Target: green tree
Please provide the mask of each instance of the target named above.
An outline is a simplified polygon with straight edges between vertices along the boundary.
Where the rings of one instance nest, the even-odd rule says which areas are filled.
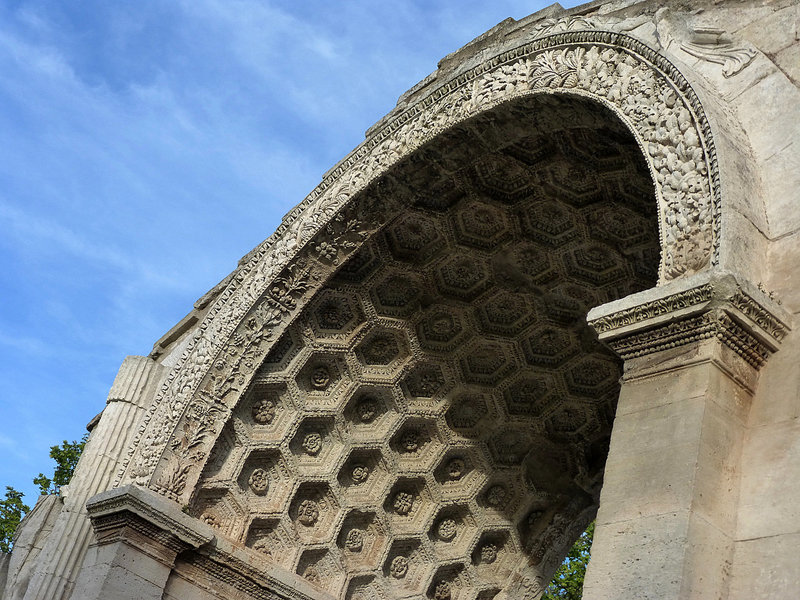
[[[12,487],[6,485],[6,491],[5,498],[0,501],[0,552],[9,553],[13,544],[13,535],[24,514],[30,510],[28,506],[22,502],[23,494],[17,491]]]
[[[575,543],[542,596],[542,600],[581,600],[585,573],[589,558],[595,525],[593,521]]]
[[[88,432],[78,441],[69,442],[64,439],[62,445],[51,446],[50,451],[50,457],[56,461],[56,467],[52,478],[40,473],[37,477],[33,479],[33,483],[39,486],[40,494],[58,494],[62,485],[67,485],[69,482],[88,438]]]
[[[41,494],[57,494],[62,486],[69,482],[88,438],[88,433],[79,441],[69,442],[65,439],[62,445],[55,445],[50,448],[50,457],[55,460],[56,466],[52,477],[48,477],[41,473],[33,479],[33,483],[39,486]],[[13,536],[24,515],[31,509],[23,501],[23,494],[12,487],[6,486],[5,499],[0,500],[0,552],[10,552],[13,546]]]

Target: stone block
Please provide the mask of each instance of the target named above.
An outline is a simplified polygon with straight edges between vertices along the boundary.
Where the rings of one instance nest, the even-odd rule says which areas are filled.
[[[773,55],[785,49],[798,41],[798,29],[800,25],[800,8],[796,6],[789,6],[758,18],[735,32],[735,36],[747,39],[766,54]]]
[[[72,598],[85,598],[139,600],[161,600],[165,581],[159,585],[132,572],[120,566],[114,566],[110,569],[87,567],[81,572],[81,581],[74,591]]]
[[[583,596],[584,600],[617,600],[621,598],[641,600],[685,599],[716,600],[721,597],[724,589],[726,568],[732,554],[732,540],[700,517],[686,509],[665,514],[642,517],[598,527],[595,536],[592,555],[585,580]]]
[[[742,125],[759,160],[764,161],[783,149],[800,136],[800,92],[782,72],[775,72],[748,89],[731,103],[736,107]],[[792,175],[785,173],[778,176]]]
[[[606,469],[597,523],[611,523],[641,516],[649,516],[690,508],[723,530],[732,532],[735,528],[738,481],[737,466],[741,450],[742,423],[707,398],[696,398],[676,402],[620,416],[616,420]]]
[[[797,208],[800,203],[800,142],[796,141],[800,138],[794,138],[790,143],[779,149],[765,160],[762,166],[762,178],[765,192],[767,216],[770,236],[776,238],[797,231],[800,227],[800,212]],[[780,267],[780,264],[770,261],[771,266]],[[795,114],[794,119],[800,119],[800,114]]]
[[[792,82],[796,86],[800,86],[800,43],[796,42],[794,44],[782,50],[773,57],[776,64]]]
[[[614,427],[597,519],[599,523],[613,523],[643,516],[652,516],[690,507],[692,502],[695,466],[697,458],[705,402],[701,399],[679,401],[617,417]]]
[[[740,463],[744,430],[744,425],[714,402],[710,401],[706,403],[702,421],[702,429],[694,478],[694,488],[692,506],[693,512],[733,538],[736,529],[740,474]]]
[[[749,427],[756,428],[795,419],[800,416],[800,404],[797,399],[800,388],[800,370],[796,369],[798,352],[800,354],[800,335],[796,332],[790,332],[785,339],[781,351],[774,355],[763,369],[760,375],[759,383],[749,415]],[[786,264],[787,269],[796,268],[796,263]]]
[[[750,404],[750,395],[742,386],[728,378],[714,361],[702,358],[703,353],[695,347],[684,347],[643,358],[648,360],[637,359],[637,365],[649,371],[655,370],[658,364],[671,363],[683,360],[688,366],[680,367],[676,364],[665,369],[661,375],[654,374],[637,377],[633,374],[641,369],[631,369],[621,390],[617,411],[617,417],[683,400],[703,397],[707,397],[734,416],[743,421]]]
[[[774,599],[779,600],[796,598],[798,594],[798,581],[800,581],[800,563],[797,559],[797,550],[800,546],[800,534],[794,533],[736,542],[732,569],[733,575],[728,600]]]
[[[800,421],[795,419],[771,425],[760,426],[749,431],[744,442],[741,467],[742,474],[739,507],[739,523],[738,538],[743,540],[789,533],[800,533],[800,504],[796,501],[800,493]]]

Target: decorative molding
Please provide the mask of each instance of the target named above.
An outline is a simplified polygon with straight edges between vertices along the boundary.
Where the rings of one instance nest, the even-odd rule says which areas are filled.
[[[716,338],[740,355],[746,362],[757,369],[763,366],[772,352],[776,351],[789,328],[785,321],[787,316],[778,317],[774,312],[783,312],[775,305],[771,310],[765,306],[773,302],[765,295],[761,303],[744,289],[753,287],[747,284],[743,285],[731,274],[711,274],[706,281],[688,289],[607,314],[602,314],[603,308],[594,309],[590,315],[600,315],[590,319],[589,324],[609,346],[623,359],[633,358],[707,339]]]
[[[734,306],[778,342],[781,342],[788,332],[788,326],[757,302],[752,296],[739,289],[730,299],[731,304]]]
[[[193,568],[214,580],[230,586],[254,600],[315,600],[333,598],[327,594],[317,591],[299,578],[288,573],[282,573],[278,576],[271,574],[268,570],[241,558],[224,549],[208,547],[201,550],[188,553],[181,557],[181,562]],[[177,564],[176,569],[183,576],[187,575],[184,564]],[[196,580],[195,583],[210,583]],[[276,570],[274,566],[270,565],[270,570]]]
[[[691,41],[682,42],[680,46],[684,51],[700,59],[722,65],[722,73],[725,78],[733,77],[749,65],[759,53],[755,50],[743,45],[737,45],[724,30],[713,28],[695,28],[692,33]]]
[[[712,299],[713,287],[710,283],[686,290],[668,296],[651,301],[590,321],[589,324],[600,334],[632,325],[686,308],[707,302]]]
[[[109,490],[93,497],[86,503],[86,509],[93,523],[106,528],[116,521],[129,519],[124,515],[134,515],[142,520],[180,540],[189,547],[199,547],[213,540],[215,536],[210,528],[184,513],[173,503],[166,500],[151,490],[133,485]]]

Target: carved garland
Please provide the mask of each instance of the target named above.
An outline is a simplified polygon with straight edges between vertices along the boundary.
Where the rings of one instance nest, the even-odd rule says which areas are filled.
[[[369,218],[376,213],[365,206],[356,215],[339,212],[354,197],[389,168],[450,127],[512,98],[539,93],[566,92],[590,97],[613,109],[636,135],[650,162],[659,193],[662,243],[662,279],[670,279],[700,270],[716,260],[719,231],[718,173],[709,127],[695,93],[673,65],[647,46],[623,34],[605,31],[566,31],[597,27],[587,19],[557,21],[548,27],[551,34],[501,54],[446,83],[384,125],[327,176],[308,198],[288,215],[275,234],[251,253],[215,302],[151,406],[115,484],[130,480],[150,485],[171,499],[185,499],[220,429],[270,345],[301,307],[303,298],[322,285],[336,263],[353,251],[380,225]],[[401,201],[383,193],[381,214],[392,214],[385,201]]]

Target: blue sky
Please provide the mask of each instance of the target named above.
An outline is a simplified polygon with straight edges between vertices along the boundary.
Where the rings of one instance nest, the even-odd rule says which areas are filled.
[[[52,474],[49,446],[81,437],[86,423],[100,410],[121,361],[128,354],[148,354],[154,342],[190,310],[193,302],[234,268],[238,259],[273,231],[282,216],[317,184],[324,173],[363,139],[364,131],[393,107],[399,95],[436,68],[438,60],[507,17],[521,18],[550,3],[518,0],[428,0],[385,2],[370,0],[140,0],[136,2],[0,0],[0,335],[0,486],[13,485],[33,504],[37,493],[31,479],[41,471]]]

